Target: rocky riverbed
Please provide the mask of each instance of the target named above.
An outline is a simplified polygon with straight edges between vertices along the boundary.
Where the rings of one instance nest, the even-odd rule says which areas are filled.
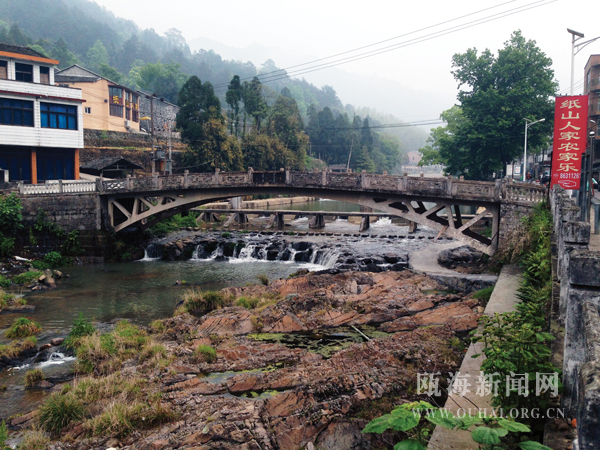
[[[182,314],[156,322],[139,332],[158,349],[151,359],[144,348],[137,356],[123,361],[106,359],[88,378],[80,378],[68,388],[58,385],[53,389],[58,397],[81,396],[85,413],[53,437],[47,449],[103,449],[108,447],[136,449],[295,449],[303,448],[345,449],[392,448],[378,437],[362,434],[361,430],[368,421],[391,410],[396,404],[426,396],[416,394],[417,373],[439,372],[443,375],[458,368],[464,354],[462,339],[475,326],[484,306],[468,295],[451,293],[431,278],[406,270],[401,272],[355,272],[308,274],[274,281],[269,286],[255,285],[225,289],[220,294],[229,300],[225,306],[203,315]],[[134,403],[142,398],[139,408],[148,412],[138,419],[138,426],[118,426],[125,418],[115,413],[116,404]],[[26,429],[38,423],[38,413],[34,411],[8,422],[12,429]],[[105,387],[124,383],[135,387],[135,393]],[[200,347],[214,349],[203,357],[197,352]],[[107,416],[111,426],[102,426]],[[96,353],[95,358],[108,358]],[[93,386],[106,386],[96,391]]]

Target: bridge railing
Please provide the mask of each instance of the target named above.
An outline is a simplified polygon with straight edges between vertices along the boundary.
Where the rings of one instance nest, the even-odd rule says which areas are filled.
[[[504,180],[497,180],[493,182],[470,181],[447,177],[430,178],[359,173],[312,172],[270,171],[237,172],[185,173],[181,175],[144,177],[118,180],[103,180],[98,183],[99,191],[121,193],[128,192],[171,191],[209,187],[235,187],[280,185],[301,188],[313,188],[318,187],[340,189],[404,193],[408,195],[437,196],[448,198],[467,198],[475,200],[525,202],[538,202],[543,200],[545,195],[545,187],[531,184],[512,184]]]
[[[33,195],[56,194],[85,193],[96,192],[97,187],[95,182],[67,181],[59,180],[58,181],[44,184],[32,184],[28,185],[22,184],[19,185],[19,191],[21,195]]]

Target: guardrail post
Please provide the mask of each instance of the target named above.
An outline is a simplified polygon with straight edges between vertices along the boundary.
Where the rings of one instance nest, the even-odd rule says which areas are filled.
[[[58,190],[59,192],[57,193],[62,194],[63,192],[63,180],[61,179],[59,180],[58,181]]]
[[[501,192],[500,194],[502,199],[507,199],[507,179],[505,178],[503,179],[502,180]]]
[[[494,193],[494,199],[496,200],[500,200],[502,197],[502,181],[501,179],[497,179],[495,180]]]
[[[367,189],[369,184],[367,177],[366,171],[363,170],[360,175],[361,187],[363,189]]]
[[[129,190],[133,189],[132,188],[131,177],[132,176],[128,174],[126,177],[125,183],[125,187]]]
[[[214,180],[214,184],[219,185],[221,184],[220,171],[220,169],[219,168],[215,168]]]
[[[156,173],[152,175],[153,179],[152,184],[153,182],[153,187],[156,191],[157,190],[159,189],[158,174]]]
[[[453,186],[453,182],[451,174],[450,176],[449,174],[446,180],[446,191],[447,195],[451,196],[454,193],[452,192]]]
[[[291,172],[289,168],[286,168],[285,173],[285,184],[288,185],[292,184],[292,176]]]
[[[19,190],[19,192],[22,196],[25,192],[25,188],[23,180],[18,182]]]
[[[325,186],[327,185],[327,168],[324,168],[322,174],[322,185]]]
[[[96,189],[98,192],[102,192],[104,191],[103,187],[103,183],[101,179],[102,178],[96,178],[95,182],[96,188]]]
[[[188,188],[189,186],[189,170],[184,170],[183,179],[183,184],[184,188]]]

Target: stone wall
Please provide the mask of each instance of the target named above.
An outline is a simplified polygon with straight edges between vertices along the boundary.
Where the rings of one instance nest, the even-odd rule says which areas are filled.
[[[589,251],[590,231],[590,223],[580,221],[580,210],[562,188],[555,186],[550,197],[554,223],[552,244],[553,260],[553,304],[558,306],[558,321],[565,326],[563,370],[563,406],[568,417],[577,417],[579,450],[590,450],[600,448],[600,333],[600,252]]]
[[[535,205],[531,204],[508,203],[502,202],[500,210],[499,246],[502,246],[512,231],[518,228],[524,218],[530,215]]]
[[[144,133],[127,133],[112,131],[84,129],[84,147],[109,148],[128,148],[151,149],[151,138],[150,134]],[[180,150],[185,147],[177,133],[173,133],[171,140],[172,148]],[[155,137],[155,145],[160,145],[166,148],[168,145],[167,137],[162,133],[157,133]]]
[[[75,230],[86,231],[97,231],[101,230],[102,218],[101,201],[98,193],[91,193],[89,194],[36,195],[28,196],[20,196],[23,207],[23,216],[24,220],[28,226],[32,225],[35,221],[39,208],[46,212],[48,221],[55,223],[68,232]]]

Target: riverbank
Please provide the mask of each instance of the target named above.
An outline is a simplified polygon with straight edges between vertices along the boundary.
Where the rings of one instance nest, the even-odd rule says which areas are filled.
[[[84,420],[76,419],[59,433],[61,440],[52,442],[56,449],[71,448],[85,449],[109,446],[135,449],[201,446],[207,449],[274,448],[295,449],[311,444],[331,450],[376,445],[378,438],[359,433],[366,422],[390,409],[399,401],[416,399],[417,373],[435,371],[446,373],[457,368],[465,352],[460,337],[475,326],[483,308],[479,301],[464,294],[448,293],[438,282],[424,275],[405,271],[384,273],[348,272],[337,274],[312,274],[274,281],[269,284],[224,289],[220,295],[226,300],[223,307],[198,317],[187,313],[156,322],[140,331],[144,344],[128,358],[111,361],[111,356],[93,360],[93,376],[81,379],[69,389],[56,385],[55,396],[79,402],[85,411]],[[165,413],[151,425],[120,428],[117,422],[99,433],[97,425],[110,416],[118,404],[152,404],[151,398],[161,398],[154,406]],[[110,379],[140,387],[138,393],[109,390],[93,398],[77,394],[82,383],[92,386]],[[9,422],[13,428],[26,428],[40,421],[32,414]],[[146,357],[149,348],[154,348],[154,357]],[[123,406],[123,414],[134,414]],[[138,386],[140,377],[148,381]]]

